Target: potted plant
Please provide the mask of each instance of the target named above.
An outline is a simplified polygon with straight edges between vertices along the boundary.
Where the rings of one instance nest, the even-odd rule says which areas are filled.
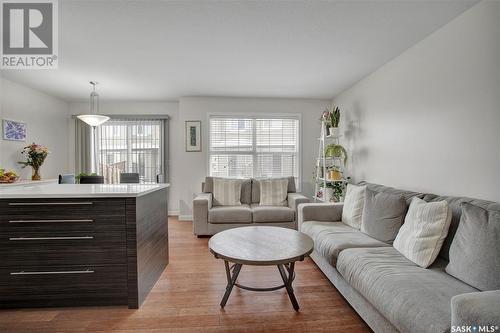
[[[328,179],[338,181],[342,179],[342,173],[341,169],[337,166],[333,166],[329,168],[328,173]]]
[[[332,198],[334,202],[341,202],[343,199],[347,185],[347,182],[343,181],[341,182],[337,182],[331,183],[332,193]]]
[[[83,176],[97,176],[97,173],[88,173],[82,172],[75,177],[76,183],[80,183],[80,178]]]
[[[332,185],[335,183],[327,183],[326,186],[327,187],[323,189],[324,195],[324,199],[323,197],[324,202],[328,202],[332,201],[334,194],[334,188]]]
[[[24,147],[21,153],[26,159],[26,161],[21,161],[17,163],[24,165],[23,168],[27,166],[32,166],[32,180],[34,181],[42,179],[39,171],[49,153],[48,148],[42,145],[38,145],[33,142],[31,145]]]
[[[347,152],[343,146],[339,144],[330,144],[326,146],[325,151],[325,157],[329,157],[338,158],[342,160],[345,166],[347,162]]]
[[[339,131],[340,113],[340,109],[337,107],[332,107],[332,109],[329,113],[329,118],[330,124],[329,131],[329,135],[332,136],[338,137],[340,135]]]

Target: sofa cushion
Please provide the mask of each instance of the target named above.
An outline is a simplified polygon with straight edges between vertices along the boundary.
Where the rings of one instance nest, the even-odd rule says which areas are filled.
[[[416,192],[405,190],[397,189],[392,187],[371,183],[364,181],[361,182],[357,184],[360,185],[366,185],[367,189],[369,189],[378,193],[384,193],[398,195],[402,195],[405,199],[408,207],[414,197],[418,198],[423,199],[425,195],[424,193]]]
[[[209,210],[208,215],[208,222],[213,224],[232,223],[252,223],[252,213],[249,205],[243,204],[239,206],[214,206]]]
[[[216,205],[229,206],[242,205],[240,200],[241,196],[241,192],[242,180],[238,179],[222,178],[213,178],[213,204]]]
[[[390,246],[390,245],[372,238],[364,233],[341,222],[328,222],[308,221],[301,224],[301,231],[308,235],[313,239],[315,252],[321,255],[331,263],[334,267],[336,265],[338,256],[340,252],[348,248],[385,247]]]
[[[452,218],[448,234],[442,246],[439,257],[449,260],[449,250],[459,223],[461,212],[461,203],[468,202],[488,210],[493,210],[500,211],[500,203],[484,200],[465,197],[444,196],[440,196],[433,194],[427,194],[421,193],[398,189],[382,185],[362,181],[357,185],[366,185],[368,189],[378,192],[396,194],[400,194],[404,196],[407,202],[408,207],[413,197],[417,197],[429,202],[441,201],[443,200],[447,201],[452,211]]]
[[[265,206],[287,206],[287,197],[288,179],[284,178],[277,178],[275,179],[264,179],[259,181],[260,191],[260,200],[259,204]]]
[[[405,218],[405,222],[400,229],[394,242],[394,248],[396,249],[407,258],[420,266],[425,268],[431,265],[437,257],[444,241],[447,235],[451,219],[451,211],[446,201],[432,202],[428,203],[421,199],[414,197]]]
[[[350,226],[359,230],[361,226],[363,209],[364,205],[365,197],[366,186],[359,186],[351,184],[348,184],[344,201],[344,207],[342,213],[342,222]]]
[[[262,206],[258,204],[252,204],[251,207],[253,219],[253,222],[259,223],[272,222],[293,222],[295,219],[295,211],[289,207],[277,206]]]
[[[467,203],[462,203],[462,213],[459,226],[449,251],[450,262],[446,268],[446,272],[472,286],[481,290],[496,290],[500,289],[500,211],[489,211],[477,206]]]
[[[252,178],[251,203],[260,203],[260,179],[256,178]],[[291,177],[287,177],[288,181],[288,185],[287,192],[290,193],[295,193],[296,191],[295,179],[292,175]],[[265,179],[267,178],[263,178],[261,179]]]
[[[450,301],[453,296],[477,290],[445,273],[443,269],[444,265],[440,260],[428,269],[421,268],[403,256],[391,246],[382,248],[369,248],[347,249],[340,253],[337,264],[337,269],[347,282],[369,301],[373,306],[401,332],[448,332],[450,328],[450,320],[451,316]]]
[[[443,196],[439,196],[432,194],[425,194],[424,200],[428,202],[442,201],[443,200],[447,201],[452,211],[452,219],[449,230],[447,238],[443,244],[440,256],[448,260],[449,260],[449,250],[460,221],[462,211],[461,206],[462,203],[467,202],[479,207],[490,210],[500,211],[500,203],[483,200],[464,197]]]
[[[252,184],[251,179],[242,179],[241,191],[240,202],[243,204],[249,204],[251,203],[252,193]],[[206,193],[213,193],[213,179],[218,177],[215,177],[207,176],[203,185],[203,192]]]
[[[393,242],[404,220],[406,209],[406,203],[405,199],[402,195],[398,195],[382,192],[378,193],[367,188],[365,195],[365,203],[362,218],[361,231],[378,240],[389,243]]]

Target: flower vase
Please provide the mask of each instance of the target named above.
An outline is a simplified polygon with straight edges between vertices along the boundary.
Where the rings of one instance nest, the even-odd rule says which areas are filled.
[[[32,178],[31,176],[32,181],[37,181],[41,180],[41,176],[39,172],[39,167],[32,167]]]

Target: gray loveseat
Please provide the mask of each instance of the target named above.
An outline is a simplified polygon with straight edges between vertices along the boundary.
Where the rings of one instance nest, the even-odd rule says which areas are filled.
[[[196,236],[212,235],[224,230],[237,227],[253,225],[262,225],[275,226],[296,229],[297,206],[302,203],[308,203],[309,199],[300,193],[296,193],[295,181],[293,177],[288,177],[288,187],[287,206],[262,206],[259,204],[260,200],[260,188],[258,179],[245,179],[242,184],[241,193],[241,206],[217,206],[213,204],[213,177],[206,177],[203,187],[203,193],[198,194],[193,201],[193,231]]]
[[[311,258],[370,327],[376,332],[457,332],[457,327],[469,325],[471,332],[479,332],[480,325],[491,325],[489,332],[496,326],[500,326],[500,290],[482,292],[446,273],[444,269],[448,261],[448,253],[460,219],[461,210],[460,203],[467,202],[489,210],[500,211],[500,204],[492,202],[461,197],[453,197],[405,191],[374,184],[361,183],[374,191],[403,195],[409,204],[412,198],[416,196],[426,201],[447,200],[452,209],[453,216],[449,233],[437,260],[427,269],[422,268],[408,260],[390,245],[376,240],[356,229],[350,227],[341,222],[343,204],[304,204],[299,207],[298,219],[299,229],[313,238],[315,244]],[[473,325],[479,325],[474,331]]]

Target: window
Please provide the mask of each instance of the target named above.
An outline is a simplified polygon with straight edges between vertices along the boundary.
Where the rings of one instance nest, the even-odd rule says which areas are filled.
[[[97,138],[96,143],[98,162],[98,173],[104,176],[106,183],[118,183],[120,173],[127,172],[135,172],[139,173],[141,182],[156,182],[156,176],[160,174],[164,174],[164,152],[165,140],[164,125],[166,120],[144,120],[112,119],[97,128]]]
[[[209,172],[211,176],[240,178],[255,177],[274,177],[295,176],[297,184],[300,184],[299,179],[299,121],[297,117],[292,118],[278,117],[246,117],[238,118],[230,117],[214,116],[209,118]]]

